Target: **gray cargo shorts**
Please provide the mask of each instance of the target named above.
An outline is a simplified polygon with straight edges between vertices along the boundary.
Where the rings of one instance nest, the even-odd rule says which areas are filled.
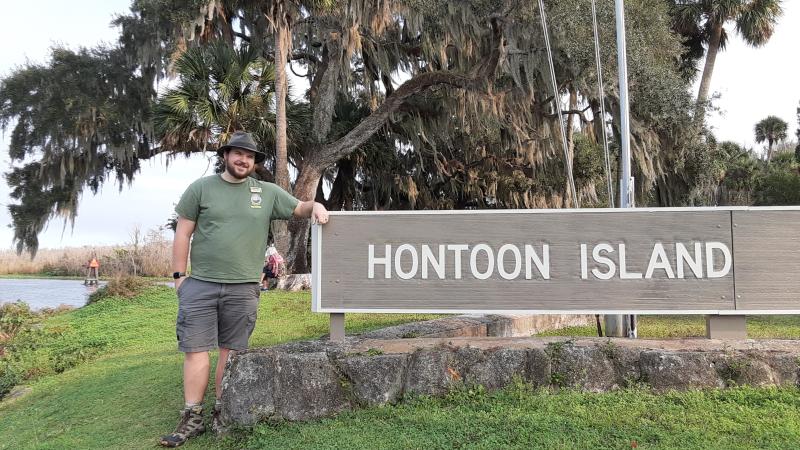
[[[184,280],[177,290],[179,304],[176,329],[179,350],[183,352],[197,352],[208,351],[219,347],[235,350],[245,350],[248,346],[248,340],[254,329],[257,315],[257,310],[260,294],[260,287],[258,283],[239,283],[231,284],[203,281],[189,277]]]

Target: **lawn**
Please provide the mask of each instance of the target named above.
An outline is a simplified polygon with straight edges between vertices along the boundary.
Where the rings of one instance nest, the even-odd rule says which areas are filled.
[[[797,389],[761,389],[741,388],[725,391],[678,393],[657,396],[644,391],[632,390],[601,394],[564,391],[557,393],[534,391],[521,384],[497,393],[485,393],[481,389],[457,390],[444,399],[414,398],[396,406],[357,411],[317,422],[264,424],[221,440],[207,434],[188,443],[185,448],[533,448],[789,448],[800,442],[800,394]],[[133,299],[112,298],[46,320],[44,329],[58,331],[59,341],[34,350],[41,359],[89,348],[88,359],[61,373],[44,372],[30,384],[30,394],[0,403],[0,448],[60,449],[65,448],[153,448],[157,436],[173,429],[181,405],[181,356],[175,349],[174,323],[177,304],[173,289],[154,286]],[[327,316],[311,314],[309,293],[270,292],[262,297],[256,329],[250,345],[263,346],[327,334]],[[408,315],[352,315],[347,316],[348,334],[425,317]],[[748,325],[761,336],[797,337],[799,318],[769,318]],[[688,329],[702,324],[702,318],[685,318]],[[652,329],[673,330],[671,326],[660,324]],[[646,319],[640,327],[644,335]]]
[[[702,337],[706,336],[705,319],[704,315],[677,315],[673,316],[637,316],[638,337],[644,339],[659,339],[689,337]],[[777,315],[773,316],[747,316],[747,333],[749,338],[800,339],[800,316],[786,316]],[[539,336],[597,336],[597,330],[595,325],[571,327],[540,333]]]

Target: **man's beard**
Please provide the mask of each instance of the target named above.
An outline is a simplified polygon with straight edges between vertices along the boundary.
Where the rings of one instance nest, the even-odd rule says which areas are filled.
[[[233,177],[237,179],[243,179],[247,178],[251,174],[252,174],[255,168],[254,164],[247,172],[242,175],[237,171],[237,166],[233,163],[228,160],[225,161],[226,169],[227,173]]]

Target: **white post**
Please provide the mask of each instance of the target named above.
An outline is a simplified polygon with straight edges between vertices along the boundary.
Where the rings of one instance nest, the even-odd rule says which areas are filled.
[[[626,44],[624,9],[624,0],[615,0],[616,31],[617,41],[620,112],[621,166],[620,192],[619,197],[621,208],[633,207],[633,180],[631,173],[630,134]],[[635,315],[604,316],[605,327],[607,336],[626,336],[635,338],[637,334]],[[621,334],[616,334],[619,330],[623,330]]]
[[[340,342],[344,341],[345,337],[345,313],[330,313],[330,329],[329,340],[335,342]]]

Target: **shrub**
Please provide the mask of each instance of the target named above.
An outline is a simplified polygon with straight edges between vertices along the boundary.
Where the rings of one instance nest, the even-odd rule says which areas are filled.
[[[18,301],[13,303],[3,303],[0,307],[0,342],[8,340],[12,338],[23,329],[29,326],[36,321],[38,317],[25,302]]]
[[[9,341],[0,360],[0,399],[7,395],[14,386],[25,381],[35,379],[43,375],[63,372],[81,363],[93,358],[108,346],[108,340],[101,336],[88,336],[77,333],[70,326],[46,327],[35,326],[25,328]]]
[[[756,204],[762,206],[796,205],[800,204],[800,176],[797,172],[785,170],[787,171],[774,171],[761,180],[756,191]]]
[[[0,400],[11,391],[22,379],[21,374],[17,367],[9,360],[1,357],[0,362]]]
[[[52,369],[57,373],[61,373],[83,362],[91,359],[107,346],[107,342],[99,338],[95,338],[77,342],[71,342],[63,344],[55,344],[52,349],[50,356],[52,363]]]
[[[88,299],[88,304],[94,303],[110,297],[118,297],[131,298],[139,294],[147,287],[151,285],[151,282],[140,277],[129,276],[115,277],[105,285],[90,295]]]

